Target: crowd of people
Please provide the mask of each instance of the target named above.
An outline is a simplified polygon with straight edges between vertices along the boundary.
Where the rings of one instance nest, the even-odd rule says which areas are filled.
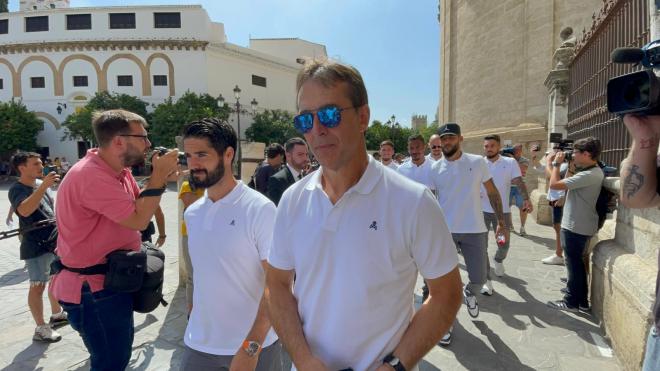
[[[367,90],[359,72],[353,67],[334,61],[310,61],[301,69],[296,86],[299,113],[293,123],[300,135],[282,144],[271,144],[248,185],[232,175],[238,141],[233,127],[220,119],[206,118],[185,124],[182,143],[189,173],[178,192],[185,209],[181,235],[188,315],[181,369],[287,370],[292,362],[298,370],[412,370],[433,345],[450,345],[457,312],[463,302],[471,318],[479,317],[479,302],[493,295],[492,275],[503,277],[513,226],[510,206],[517,206],[521,214],[518,235],[525,236],[525,216],[534,210],[523,176],[536,165],[523,157],[521,144],[505,152],[498,134],[483,137],[483,154],[465,153],[461,128],[457,123],[444,123],[428,141],[418,134],[408,138],[408,161],[398,162],[392,141],[381,142],[378,160],[366,152],[365,135],[370,117]],[[28,302],[36,324],[34,340],[60,341],[56,327],[68,323],[78,332],[90,354],[92,370],[122,370],[129,364],[134,334],[132,295],[109,287],[109,277],[92,268],[105,264],[110,253],[140,251],[143,232],[157,212],[168,181],[179,175],[178,150],[153,154],[151,177],[140,187],[128,169],[144,160],[151,147],[144,118],[121,109],[98,113],[91,122],[98,146],[68,170],[55,199],[49,189],[61,176],[45,169],[37,153],[19,153],[12,161],[21,178],[10,188],[10,200],[22,226],[57,218],[57,244],[44,244],[54,228],[24,234],[20,257],[26,261],[30,278]],[[558,239],[556,253],[543,263],[567,265],[567,281],[563,298],[547,303],[551,308],[572,312],[589,312],[588,283],[584,261],[589,240],[598,230],[598,215],[595,208],[604,177],[597,161],[602,148],[597,138],[576,140],[570,160],[558,147],[549,151],[538,166],[548,177],[550,203]],[[650,182],[652,166],[632,154],[623,170],[627,202],[645,204],[643,193],[659,201]],[[49,323],[44,322],[42,296],[48,281],[52,314]],[[415,311],[413,295],[418,274],[424,279],[422,305]],[[464,285],[458,271],[459,254],[463,257],[468,279]],[[487,249],[491,230],[497,247],[491,259]],[[49,266],[56,259],[62,270],[50,278]],[[649,352],[657,357],[660,347],[657,340]],[[649,336],[657,336],[659,310],[656,306],[656,328]],[[165,240],[159,225],[159,245]]]

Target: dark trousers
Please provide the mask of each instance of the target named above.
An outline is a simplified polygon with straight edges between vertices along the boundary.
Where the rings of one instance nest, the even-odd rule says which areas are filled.
[[[562,228],[560,234],[560,241],[564,254],[565,264],[568,272],[567,287],[567,292],[564,298],[568,305],[575,307],[581,306],[588,307],[588,286],[586,269],[583,258],[584,253],[591,236],[581,235]]]
[[[87,285],[83,285],[80,304],[75,304],[60,302],[63,308],[67,313],[70,324],[80,335],[90,355],[91,371],[110,370],[125,370],[130,360],[134,335],[133,310],[133,302],[131,293],[119,293],[108,290],[102,290],[93,294]]]

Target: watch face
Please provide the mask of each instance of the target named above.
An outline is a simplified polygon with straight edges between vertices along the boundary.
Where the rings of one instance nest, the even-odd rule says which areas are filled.
[[[249,342],[245,350],[250,356],[254,356],[259,350],[260,346],[258,342]]]

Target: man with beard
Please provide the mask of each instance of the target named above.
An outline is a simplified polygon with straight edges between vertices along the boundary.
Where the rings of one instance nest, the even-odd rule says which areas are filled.
[[[484,146],[485,158],[494,183],[500,195],[505,195],[509,194],[512,184],[517,185],[523,195],[525,204],[524,208],[530,212],[532,207],[517,161],[511,157],[500,156],[501,142],[499,135],[489,135],[484,138]],[[494,273],[499,277],[503,276],[505,271],[503,262],[507,255],[510,243],[510,236],[509,231],[512,226],[512,221],[508,199],[504,196],[502,203],[505,223],[507,227],[503,243],[498,243],[498,247],[494,259]],[[484,220],[488,230],[496,230],[498,221],[487,195],[486,189],[482,185],[481,192],[481,202]],[[490,273],[490,264],[488,264],[488,279],[480,292],[486,295],[492,295],[493,291]]]
[[[141,244],[139,231],[145,229],[157,209],[169,175],[177,170],[177,149],[162,156],[155,154],[152,159],[153,172],[142,193],[130,171],[131,166],[142,162],[151,144],[147,136],[145,120],[139,115],[123,110],[110,110],[95,115],[92,122],[92,128],[99,147],[89,150],[86,156],[71,168],[59,188],[57,196],[56,215],[59,234],[56,251],[64,268],[52,279],[51,290],[67,313],[71,325],[80,335],[89,353],[93,370],[124,370],[130,359],[134,333],[133,320],[133,299],[131,293],[113,291],[104,287],[105,274],[98,274],[86,269],[106,262],[106,255],[117,250],[139,250]]]
[[[398,167],[398,172],[406,177],[423,185],[430,189],[432,191],[436,191],[431,181],[431,169],[432,161],[427,160],[424,154],[425,142],[423,136],[420,134],[413,134],[408,139],[408,149],[411,159]]]
[[[430,137],[428,145],[430,152],[426,157],[426,159],[433,162],[438,161],[442,158],[442,146],[440,138],[438,134],[434,134]]]
[[[302,138],[295,137],[288,140],[285,144],[286,160],[286,164],[283,168],[268,179],[268,198],[278,205],[284,191],[291,185],[303,177],[303,170],[310,164],[307,145]]]
[[[384,140],[380,145],[379,151],[381,158],[380,160],[383,165],[392,169],[396,171],[399,167],[393,157],[395,153],[394,144],[389,140]]]
[[[459,124],[447,123],[438,129],[442,144],[443,158],[432,165],[432,181],[436,190],[439,204],[446,216],[453,240],[462,253],[469,279],[463,290],[464,298],[470,316],[476,318],[479,314],[479,307],[474,293],[480,291],[487,281],[488,264],[487,245],[488,231],[484,222],[480,199],[481,187],[484,187],[491,206],[497,217],[496,235],[506,234],[506,228],[501,197],[494,183],[485,159],[480,156],[463,152],[460,145],[463,140]],[[451,340],[451,329],[440,342],[446,346]]]
[[[278,234],[273,240],[269,261],[267,296],[272,320],[298,371],[337,370],[351,368],[357,370],[412,370],[449,327],[460,305],[460,284],[455,247],[451,241],[442,211],[427,188],[389,170],[367,154],[365,136],[370,117],[366,87],[359,72],[354,68],[338,62],[324,60],[307,62],[297,77],[297,104],[300,112],[294,119],[294,125],[305,137],[322,167],[290,187],[283,196],[277,212],[275,228]],[[414,286],[419,272],[428,281],[430,296],[416,312],[413,303]]]
[[[195,285],[192,310],[184,337],[186,346],[181,365],[181,370],[204,370],[217,369],[273,371],[281,370],[281,346],[271,326],[265,301],[263,297],[265,288],[265,263],[271,244],[276,210],[275,205],[259,192],[236,180],[231,171],[238,142],[236,134],[231,126],[214,118],[207,118],[188,124],[183,131],[184,147],[190,172],[190,183],[196,188],[206,188],[204,195],[187,208],[184,214],[188,236],[189,252],[193,268],[193,281]]]

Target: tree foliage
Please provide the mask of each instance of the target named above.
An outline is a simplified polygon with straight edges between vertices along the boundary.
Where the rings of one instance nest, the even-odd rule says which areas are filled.
[[[5,13],[9,12],[8,7],[8,0],[0,0],[0,13]]]
[[[175,146],[175,137],[181,134],[183,128],[187,123],[204,118],[211,117],[217,117],[225,120],[228,118],[230,110],[226,104],[221,107],[217,107],[217,99],[208,94],[203,94],[199,95],[191,92],[187,92],[175,102],[170,96],[164,103],[157,105],[151,115],[150,128],[149,127],[150,139],[154,146],[164,146],[170,148]]]
[[[13,100],[6,102],[0,102],[0,142],[0,155],[7,155],[18,149],[28,151],[33,151],[37,149],[37,144],[36,139],[38,132],[43,129],[43,122],[20,101]]]
[[[367,130],[366,135],[367,148],[370,150],[376,150],[380,148],[380,143],[386,140],[389,140],[393,142],[395,148],[395,152],[400,153],[407,153],[407,143],[408,137],[417,132],[410,128],[400,126],[398,123],[393,125],[388,122],[384,124],[380,121],[374,120]]]
[[[79,140],[91,142],[95,142],[91,124],[94,112],[112,109],[124,109],[135,113],[143,117],[149,122],[149,116],[147,112],[148,103],[142,100],[137,97],[125,94],[109,93],[104,91],[98,93],[89,101],[87,105],[68,116],[62,124],[65,129],[65,133],[62,139]]]
[[[282,144],[292,137],[299,137],[303,136],[293,127],[293,116],[289,111],[277,110],[266,110],[255,115],[252,125],[245,131],[246,138],[251,141],[262,142],[268,145],[271,143],[278,143]]]

